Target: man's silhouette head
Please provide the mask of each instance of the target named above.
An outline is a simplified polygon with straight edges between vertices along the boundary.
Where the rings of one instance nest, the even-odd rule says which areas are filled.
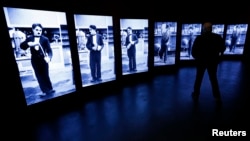
[[[210,22],[205,22],[203,25],[203,33],[212,32],[212,23]]]

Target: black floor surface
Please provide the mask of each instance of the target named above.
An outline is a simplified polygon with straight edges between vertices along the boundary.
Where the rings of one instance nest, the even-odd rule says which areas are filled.
[[[189,140],[193,139],[199,141],[220,139],[225,140],[231,138],[225,137],[216,137],[211,135],[214,128],[220,131],[234,131],[236,132],[228,134],[233,136],[240,131],[244,131],[247,137],[233,137],[234,140],[247,140],[250,133],[248,124],[249,118],[249,97],[250,91],[249,78],[249,69],[242,61],[224,61],[219,65],[218,72],[218,77],[223,103],[220,105],[216,104],[211,92],[211,86],[206,72],[202,85],[200,100],[196,103],[192,100],[191,94],[195,77],[195,67],[180,67],[176,73],[156,75],[152,80],[131,85],[124,85],[121,90],[112,92],[109,95],[84,102],[78,106],[56,115],[45,114],[40,117],[30,115],[24,116],[26,120],[17,120],[18,124],[11,129],[14,137],[17,132],[26,140],[43,141],[172,141]]]

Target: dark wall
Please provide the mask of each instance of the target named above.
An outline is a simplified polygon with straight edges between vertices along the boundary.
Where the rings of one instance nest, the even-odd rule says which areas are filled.
[[[37,2],[31,2],[27,0],[21,0],[23,1],[15,0],[2,0],[1,3],[6,6],[7,5],[12,6],[32,8],[36,8],[65,11],[79,12],[90,13],[105,14],[109,14],[114,16],[137,17],[160,18],[170,18],[187,21],[199,20],[209,20],[221,22],[247,21],[249,21],[248,14],[250,10],[247,2],[231,2],[219,3],[215,0],[209,1],[203,1],[197,2],[176,0],[174,1],[163,1],[159,0],[143,1],[126,0],[122,1],[104,0],[68,0],[70,1],[53,0],[50,2],[45,1],[36,3]]]

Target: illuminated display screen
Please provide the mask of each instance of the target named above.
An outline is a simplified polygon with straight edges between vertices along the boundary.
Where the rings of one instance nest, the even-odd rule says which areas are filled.
[[[227,26],[226,31],[226,37],[225,41],[226,49],[224,53],[224,55],[242,55],[244,50],[245,41],[246,39],[246,35],[248,28],[248,24],[231,24]]]
[[[66,20],[66,12],[60,12],[41,10],[17,8],[3,7],[6,21],[9,31],[9,36],[11,39],[11,43],[16,62],[18,69],[21,82],[27,105],[30,105],[44,101],[67,94],[71,93],[75,91],[75,87],[72,72],[72,68],[71,55],[68,32]]]
[[[121,34],[121,47],[122,67],[122,71],[123,75],[131,74],[135,73],[146,72],[148,71],[148,20],[146,19],[120,19]]]
[[[76,32],[78,53],[80,62],[81,74],[82,86],[84,87],[92,85],[100,84],[105,82],[112,81],[116,79],[115,70],[114,42],[113,29],[113,21],[112,16],[91,15],[87,15],[75,14],[74,16],[75,24],[75,28]]]
[[[154,66],[159,66],[170,65],[175,64],[176,48],[176,44],[177,26],[177,22],[155,22],[154,35]]]
[[[201,34],[201,28],[202,24],[198,23],[194,23],[196,24],[184,24],[182,25],[181,44],[180,56],[180,60],[192,60],[194,59],[191,54],[192,46],[194,41],[197,36]]]

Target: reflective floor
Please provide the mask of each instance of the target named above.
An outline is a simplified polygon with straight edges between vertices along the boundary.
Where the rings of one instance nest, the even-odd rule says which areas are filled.
[[[218,76],[222,97],[223,105],[217,105],[213,97],[209,80],[206,72],[203,80],[200,99],[197,104],[192,100],[191,95],[193,84],[195,77],[195,67],[180,67],[177,72],[172,74],[156,75],[152,80],[135,84],[127,85],[119,90],[100,98],[93,99],[85,102],[74,108],[68,109],[64,112],[57,115],[53,115],[47,114],[40,117],[30,115],[21,125],[19,121],[19,126],[14,127],[12,132],[22,132],[24,140],[45,141],[174,141],[194,139],[202,141],[210,139],[228,139],[225,137],[216,137],[212,136],[212,130],[217,129],[220,131],[246,131],[247,136],[250,134],[249,127],[246,122],[249,121],[249,112],[248,103],[250,91],[249,82],[249,68],[246,68],[242,62],[238,61],[224,61],[219,65],[218,72]],[[235,140],[243,140],[247,137],[235,137]],[[67,107],[66,104],[62,109]]]

